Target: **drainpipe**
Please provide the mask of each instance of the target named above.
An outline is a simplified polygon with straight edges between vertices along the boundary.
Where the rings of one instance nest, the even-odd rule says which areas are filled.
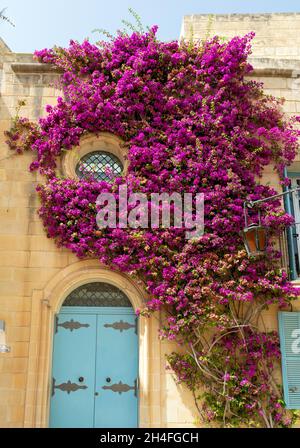
[[[293,231],[292,226],[288,226],[287,229],[287,235],[288,251],[289,263],[291,280],[295,280],[297,278],[296,265],[294,255],[294,248]],[[285,209],[288,214],[292,215],[292,212],[290,198],[290,194],[286,194],[285,196],[284,194],[284,203]],[[287,169],[285,166],[284,171],[284,177],[287,178]],[[288,186],[284,186],[284,192],[288,192],[289,188]]]

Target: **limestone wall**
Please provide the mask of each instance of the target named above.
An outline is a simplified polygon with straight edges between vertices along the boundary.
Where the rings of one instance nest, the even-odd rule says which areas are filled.
[[[181,37],[189,39],[192,35],[195,39],[202,39],[211,36],[218,35],[226,38],[230,38],[239,35],[244,35],[251,31],[255,32],[256,36],[253,43],[253,56],[263,58],[300,60],[300,13],[283,13],[265,14],[196,14],[184,16],[181,32]]]
[[[45,104],[55,102],[56,90],[49,87],[49,82],[54,80],[56,75],[42,71],[31,69],[32,55],[15,55],[2,45],[0,65],[1,75],[0,119],[0,318],[6,321],[8,342],[11,347],[11,354],[0,355],[0,427],[20,427],[24,426],[26,387],[29,375],[28,368],[28,359],[32,317],[31,312],[33,290],[43,288],[46,282],[61,268],[74,261],[74,257],[66,252],[56,249],[52,241],[47,239],[36,213],[38,204],[35,189],[38,180],[37,175],[28,173],[28,165],[32,157],[29,153],[20,158],[7,148],[3,132],[10,128],[11,122],[16,113],[16,108],[20,99],[26,99],[26,105],[22,111],[23,115],[35,119],[42,115]],[[16,64],[23,64],[21,71],[16,71]]]

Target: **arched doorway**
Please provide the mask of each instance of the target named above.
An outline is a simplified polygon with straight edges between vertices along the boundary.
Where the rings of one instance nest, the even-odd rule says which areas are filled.
[[[71,292],[65,300],[59,313],[55,316],[52,367],[52,376],[50,410],[50,427],[63,428],[71,427],[104,428],[124,427],[129,428],[138,426],[138,321],[128,297],[116,286],[103,282],[93,282],[82,285]]]

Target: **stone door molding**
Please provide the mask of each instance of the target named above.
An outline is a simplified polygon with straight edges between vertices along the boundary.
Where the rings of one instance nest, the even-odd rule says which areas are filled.
[[[28,376],[26,394],[24,427],[46,428],[49,424],[53,336],[55,316],[59,311],[65,299],[73,290],[86,283],[103,281],[111,284],[124,291],[131,302],[134,310],[143,306],[145,299],[145,293],[142,288],[126,275],[111,270],[101,266],[97,260],[88,260],[74,263],[60,271],[46,286],[43,290],[34,290],[32,297],[31,330],[29,352]],[[140,427],[150,427],[153,412],[150,401],[153,375],[150,371],[151,359],[158,358],[160,351],[160,345],[157,335],[157,323],[156,319],[141,318],[139,326],[139,385],[140,389],[139,412]],[[155,390],[158,386],[157,381],[160,376],[160,370],[155,376]],[[150,341],[151,334],[156,335]]]

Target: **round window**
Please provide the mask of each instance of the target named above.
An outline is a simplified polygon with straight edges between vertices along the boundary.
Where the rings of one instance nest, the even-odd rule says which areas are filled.
[[[110,153],[102,151],[97,151],[86,154],[84,157],[83,156],[77,165],[76,169],[76,173],[79,178],[92,178],[98,181],[103,181],[110,182],[116,177],[122,174],[123,166],[120,160],[114,155]]]

